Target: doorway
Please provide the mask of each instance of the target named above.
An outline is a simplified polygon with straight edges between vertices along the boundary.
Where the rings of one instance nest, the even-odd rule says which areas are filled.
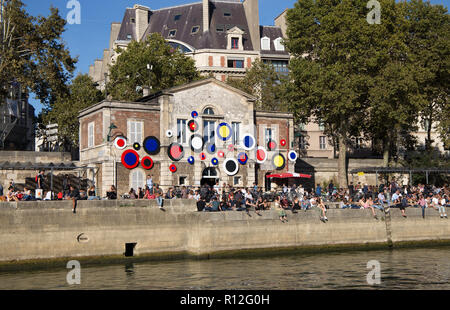
[[[202,174],[201,184],[202,186],[206,184],[212,186],[214,186],[219,179],[217,169],[213,167],[207,167],[209,168],[205,168]]]

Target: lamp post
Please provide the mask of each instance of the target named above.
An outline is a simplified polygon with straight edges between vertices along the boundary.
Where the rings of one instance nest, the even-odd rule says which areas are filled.
[[[117,129],[118,128],[114,123],[111,123],[110,127],[109,125],[109,132],[107,136],[107,141],[110,142],[111,140],[111,133],[113,129]]]

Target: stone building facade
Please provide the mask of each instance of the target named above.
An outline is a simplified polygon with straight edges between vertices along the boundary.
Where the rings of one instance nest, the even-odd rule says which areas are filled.
[[[225,183],[240,187],[248,187],[256,183],[260,186],[268,186],[265,176],[269,173],[294,172],[294,162],[287,159],[292,144],[294,132],[293,115],[289,113],[255,111],[254,104],[255,98],[220,81],[210,78],[170,89],[143,98],[135,102],[103,101],[80,112],[80,166],[97,166],[96,182],[102,196],[113,185],[117,186],[119,194],[127,193],[132,188],[144,187],[146,176],[151,174],[154,183],[158,183],[165,190],[174,186],[199,186],[204,183]],[[133,169],[127,169],[121,161],[123,152],[128,149],[133,149],[133,143],[141,143],[149,136],[158,138],[161,148],[158,154],[150,156],[155,164],[151,170],[144,169],[141,165]],[[198,125],[198,134],[202,136],[205,143],[212,142],[216,147],[215,152],[208,152],[205,147],[206,160],[201,160],[198,154],[191,149],[190,139],[193,134],[189,129],[188,122],[193,119],[191,115],[193,111],[199,112],[195,120]],[[257,164],[256,155],[256,147],[251,150],[244,150],[243,139],[248,134],[254,137],[258,146],[264,146],[270,138],[278,144],[274,151],[267,151],[267,162]],[[239,172],[230,176],[224,169],[224,161],[229,158],[237,158],[243,152],[249,157],[247,162],[239,165]],[[184,155],[180,161],[172,161],[167,154],[171,143],[177,143],[183,147]],[[223,141],[218,137],[217,128],[222,123],[228,124],[233,129],[229,140]],[[113,141],[118,136],[126,137],[127,146],[124,151],[116,148]],[[271,164],[272,157],[278,154],[284,155],[285,165],[276,167]],[[140,159],[148,155],[142,146],[137,152]],[[195,161],[192,165],[187,160],[192,155]],[[171,172],[170,165],[176,165],[176,172]],[[211,160],[215,157],[219,163],[215,166]],[[225,153],[222,158],[218,155],[221,150]],[[108,142],[108,135],[112,137]]]

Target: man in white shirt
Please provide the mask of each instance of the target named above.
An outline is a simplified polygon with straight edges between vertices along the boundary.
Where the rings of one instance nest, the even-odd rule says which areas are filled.
[[[146,184],[151,194],[153,194],[153,184],[152,175],[148,175],[147,177]]]
[[[439,206],[438,206],[441,219],[442,218],[448,218],[447,215],[445,207],[446,205],[446,201],[445,197],[442,197],[442,199],[439,195],[440,201]]]

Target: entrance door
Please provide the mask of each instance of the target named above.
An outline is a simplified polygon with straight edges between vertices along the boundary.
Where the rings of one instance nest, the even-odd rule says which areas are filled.
[[[208,167],[210,168],[205,168],[202,175],[201,185],[207,184],[211,186],[213,186],[215,185],[217,181],[219,181],[217,169],[213,167]]]

